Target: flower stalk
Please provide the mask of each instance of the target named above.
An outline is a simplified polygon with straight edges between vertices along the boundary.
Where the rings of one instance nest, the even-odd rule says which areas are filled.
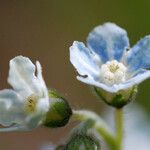
[[[105,141],[111,150],[117,150],[116,147],[116,141],[115,137],[103,120],[95,113],[87,110],[74,110],[73,113],[73,119],[81,121],[84,121],[88,119],[93,119],[95,122],[93,126]]]
[[[73,119],[81,121],[84,121],[89,119],[93,119],[95,123],[93,124],[93,128],[95,128],[100,135],[104,140],[110,149],[111,150],[122,150],[123,133],[123,109],[115,109],[115,115],[116,131],[116,135],[113,135],[113,134],[108,127],[104,121],[95,113],[90,111],[84,110],[74,110],[73,113]]]
[[[115,116],[116,130],[116,141],[117,149],[115,150],[122,150],[123,135],[123,109],[115,109]]]

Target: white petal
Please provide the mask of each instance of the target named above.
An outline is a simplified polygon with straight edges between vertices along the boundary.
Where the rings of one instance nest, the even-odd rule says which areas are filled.
[[[29,129],[24,126],[19,125],[15,125],[13,126],[4,128],[0,128],[0,132],[6,132],[19,131],[29,131]]]
[[[37,127],[42,124],[44,119],[45,119],[46,114],[48,111],[50,106],[49,103],[49,99],[45,98],[40,98],[42,99],[39,99],[36,107],[36,111],[31,114],[28,115],[25,119],[24,124],[26,127],[27,128],[30,130],[32,130],[32,129]]]
[[[117,84],[115,84],[111,86],[101,83],[100,82],[95,80],[92,78],[86,77],[88,78],[79,77],[78,75],[77,79],[87,84],[89,84],[103,89],[111,93],[115,93],[119,91],[120,90],[122,90],[127,89],[131,87],[139,84],[145,80],[150,77],[150,71],[142,69],[135,75],[135,76],[123,83]]]
[[[42,75],[42,69],[41,65],[39,61],[36,61],[37,71],[37,77],[39,80],[41,88],[43,90],[43,94],[45,94],[42,96],[48,98],[48,90]]]
[[[127,81],[122,84],[121,83],[119,88],[124,89],[126,89],[135,85],[138,85],[139,84],[150,77],[150,71],[149,70],[141,69],[140,69],[136,75]]]
[[[13,90],[6,90],[8,89],[0,91],[0,124],[5,126],[9,126],[15,123],[21,123],[24,117],[22,100]]]
[[[41,92],[40,84],[39,81],[35,75],[35,67],[33,63],[31,62],[29,58],[21,56],[18,56],[14,58],[10,61],[10,67],[8,81],[11,86],[18,92],[21,92],[21,94],[27,96],[33,93],[37,93],[37,94]]]
[[[42,124],[44,119],[45,119],[46,114],[49,109],[49,103],[47,103],[47,99],[40,99],[37,105],[37,109],[36,112],[35,112],[32,114],[28,116],[27,117],[25,121],[26,126],[25,124],[25,126],[30,130],[32,130],[32,129],[37,127],[41,125]]]
[[[88,84],[101,88],[104,90],[108,91],[109,92],[114,93],[118,91],[119,90],[115,87],[117,86],[112,86],[114,87],[104,84],[105,83],[100,83],[100,82],[93,79],[94,78],[88,78],[90,77],[85,78],[78,76],[77,75],[77,79],[80,80],[80,81],[85,83]]]

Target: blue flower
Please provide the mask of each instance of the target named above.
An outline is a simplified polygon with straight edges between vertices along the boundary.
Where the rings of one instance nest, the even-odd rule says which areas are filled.
[[[150,67],[150,35],[143,38],[134,46],[130,49],[127,33],[125,30],[113,23],[106,23],[93,29],[90,33],[87,38],[87,46],[84,45],[84,43],[76,41],[73,44],[70,48],[70,60],[74,67],[75,67],[79,74],[77,77],[77,79],[85,83],[104,90],[110,93],[116,93],[120,91],[129,89],[140,83],[146,79],[150,77],[150,71],[146,69]]]

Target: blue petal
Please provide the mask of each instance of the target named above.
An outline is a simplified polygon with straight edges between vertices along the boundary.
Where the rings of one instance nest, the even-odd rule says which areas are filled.
[[[85,46],[82,42],[78,42],[76,40],[70,48],[70,60],[71,62],[77,70],[80,75],[96,76],[99,72],[99,66],[97,65],[95,59],[94,61],[95,56],[89,49],[85,47]]]
[[[146,37],[142,39],[128,52],[127,57],[127,64],[129,67],[129,71],[131,72],[137,70],[141,68],[150,68],[150,36],[146,36]]]
[[[80,80],[80,81],[85,83],[88,84],[101,88],[104,90],[105,90],[111,93],[115,93],[119,91],[120,90],[128,89],[129,88],[133,86],[137,85],[143,81],[150,77],[150,71],[144,69],[140,69],[142,70],[139,70],[137,74],[135,76],[123,83],[117,84],[115,84],[111,86],[109,86],[103,83],[99,83],[101,82],[95,80],[95,79],[87,77],[88,78],[79,77],[78,75],[77,79]]]
[[[87,43],[89,48],[90,48],[99,55],[103,62],[104,63],[109,60],[115,59],[119,61],[121,59],[124,52],[129,46],[129,42],[127,34],[125,30],[116,25],[112,23],[105,23],[104,25],[96,27],[89,35],[87,39]]]

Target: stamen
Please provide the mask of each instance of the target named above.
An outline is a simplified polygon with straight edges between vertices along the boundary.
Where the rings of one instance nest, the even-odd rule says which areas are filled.
[[[25,103],[25,110],[27,113],[31,113],[35,112],[37,103],[37,97],[34,95],[32,95],[28,97]]]
[[[113,60],[111,61],[106,62],[106,64],[104,64],[101,66],[100,77],[103,83],[104,81],[104,83],[109,85],[118,84],[125,81],[126,77],[126,72],[127,68],[124,66],[125,65],[115,60]]]

